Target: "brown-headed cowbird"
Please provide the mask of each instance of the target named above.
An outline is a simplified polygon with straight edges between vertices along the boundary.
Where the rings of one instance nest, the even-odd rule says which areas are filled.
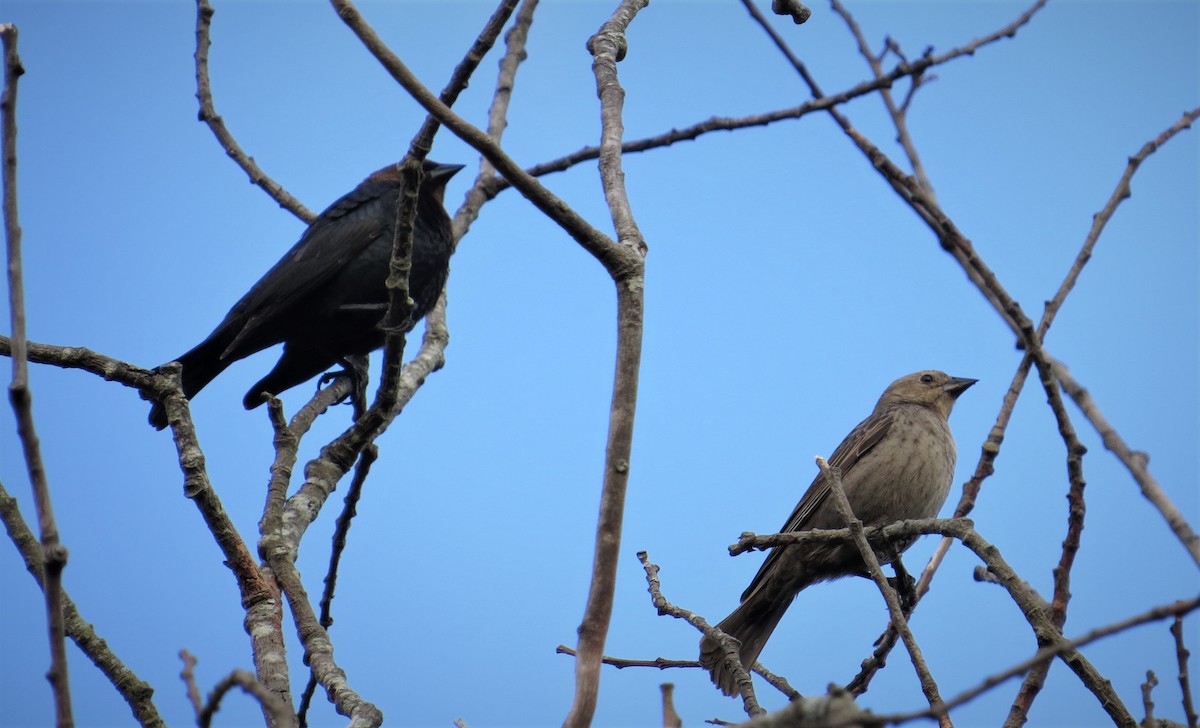
[[[385,336],[380,327],[389,296],[385,285],[393,244],[398,200],[404,184],[398,165],[390,165],[370,175],[352,191],[334,202],[310,225],[298,242],[238,301],[212,333],[196,347],[181,356],[183,392],[189,399],[232,363],[282,342],[284,352],[274,368],[248,391],[242,403],[249,410],[261,405],[264,391],[274,395],[314,377],[351,356],[364,355],[382,346]],[[447,278],[452,245],[451,224],[443,205],[445,185],[462,166],[426,162],[418,196],[409,287],[414,304],[409,326],[415,325],[435,304]],[[149,416],[150,423],[160,430],[167,424],[164,408],[156,402]]]
[[[958,396],[978,380],[953,377],[933,369],[901,377],[887,387],[870,416],[856,426],[835,450],[827,462],[841,471],[844,491],[856,517],[867,527],[936,516],[950,492],[957,452],[947,419]],[[776,547],[769,554],[741,598],[741,606],[716,626],[741,642],[740,659],[747,672],[753,666],[765,644],[798,592],[814,583],[865,573],[865,563],[853,542],[816,542]],[[817,475],[779,532],[845,528],[846,524],[828,496],[831,488],[824,475]],[[714,683],[728,696],[737,694],[734,674],[724,666],[724,652],[715,640],[704,638],[700,644],[700,663],[710,671]],[[881,563],[889,563],[912,544],[911,540],[879,555]]]

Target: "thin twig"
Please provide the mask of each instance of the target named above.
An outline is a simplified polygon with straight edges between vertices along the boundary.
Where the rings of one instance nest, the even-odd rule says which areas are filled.
[[[933,188],[908,129],[906,113],[913,96],[925,81],[926,77],[920,72],[909,77],[910,86],[904,101],[898,105],[894,101],[890,87],[882,87],[878,90],[897,132],[897,140],[908,158],[918,185],[925,189],[930,196],[934,196]],[[876,55],[871,52],[864,33],[854,18],[839,0],[832,0],[832,9],[841,16],[858,43],[860,53],[867,62],[876,78],[882,78],[884,73],[881,61],[886,52]],[[894,48],[903,61],[896,45],[889,44],[889,48]],[[1039,0],[1043,5],[1046,0]]]
[[[273,725],[285,724],[293,718],[290,704],[286,703],[256,680],[252,674],[241,670],[234,670],[215,685],[197,718],[197,722],[200,728],[209,728],[224,696],[234,687],[238,687],[258,700],[264,712]]]
[[[1055,595],[1051,606],[1050,625],[1060,628],[1065,617],[1069,591],[1069,577],[1083,524],[1083,486],[1081,459],[1086,450],[1078,440],[1055,383],[1046,354],[1033,324],[977,252],[972,244],[926,190],[918,185],[874,144],[856,129],[845,115],[832,108],[828,112],[852,141],[893,189],[931,229],[942,248],[952,255],[967,275],[1013,331],[1034,362],[1066,448],[1070,483],[1068,528],[1059,565],[1055,570]],[[1115,696],[1111,685],[1093,670],[1080,667],[1076,672],[1115,720],[1125,722],[1129,713]],[[1030,703],[1039,690],[1044,679],[1044,666],[1038,666],[1027,676],[1018,699],[1010,712],[1007,728],[1014,728],[1022,723]],[[750,0],[743,1],[775,41],[810,88],[812,95],[818,98],[824,95],[814,78],[758,13]],[[1038,632],[1039,640],[1051,638],[1048,633]],[[1025,16],[1037,11],[1035,5]],[[1011,25],[1013,34],[1019,24]]]
[[[644,568],[652,601],[659,615],[669,616],[686,621],[705,635],[719,641],[726,653],[726,666],[734,673],[745,711],[750,716],[762,715],[766,712],[758,703],[753,686],[746,669],[741,663],[738,653],[738,644],[736,640],[708,624],[704,618],[690,611],[669,602],[661,593],[661,584],[658,577],[659,567],[650,561],[647,552],[641,551],[636,555]]]
[[[1074,286],[1080,272],[1089,259],[1100,236],[1122,202],[1131,196],[1131,181],[1143,162],[1176,135],[1189,128],[1200,116],[1200,106],[1184,113],[1179,119],[1153,139],[1148,141],[1134,154],[1128,160],[1127,164],[1112,193],[1102,209],[1093,216],[1091,227],[1073,265],[1053,298],[1047,302],[1043,323],[1039,328],[1039,334],[1044,337],[1050,321],[1061,306],[1067,294]]]
[[[1144,717],[1141,724],[1142,728],[1154,728],[1157,724],[1154,718],[1154,704],[1152,696],[1153,688],[1157,686],[1159,682],[1155,674],[1152,670],[1148,670],[1146,674],[1146,681],[1141,685],[1141,689],[1144,712]]]
[[[400,85],[419,103],[457,136],[485,156],[503,176],[540,210],[558,224],[576,241],[610,270],[621,268],[626,261],[619,246],[613,246],[612,241],[526,172],[513,160],[484,132],[457,115],[421,84],[414,74],[386,45],[366,22],[350,0],[331,0],[339,16]]]
[[[165,723],[152,702],[153,688],[139,677],[114,654],[105,640],[98,635],[92,625],[81,617],[75,604],[64,590],[62,598],[65,632],[109,681],[128,704],[139,725],[149,728],[164,728]],[[41,545],[19,512],[16,499],[0,483],[0,518],[10,539],[23,559],[26,568],[40,588],[44,589],[44,562]]]
[[[1049,604],[1032,586],[1020,578],[994,545],[985,540],[975,529],[971,520],[963,518],[906,521],[882,527],[864,528],[863,534],[873,546],[901,538],[911,538],[918,535],[939,534],[959,541],[982,561],[999,586],[1004,588],[1032,628],[1038,641],[1060,658],[1095,696],[1117,725],[1132,726],[1136,723],[1111,685],[1102,677],[1091,663],[1069,643],[1048,616]],[[743,533],[737,544],[729,549],[738,553],[810,541],[846,540],[854,536],[850,529],[778,533],[760,536],[752,533]],[[1178,602],[1163,610],[1158,618],[1173,614],[1179,609],[1190,611],[1200,605],[1199,599],[1195,605],[1190,601]]]
[[[1122,200],[1129,196],[1129,181],[1142,161],[1158,147],[1155,139],[1145,145],[1130,161],[1107,205],[1094,219],[1092,227],[1076,260],[1054,299],[1047,303],[1043,323],[1036,335],[1030,336],[1025,322],[1021,321],[1024,342],[1038,370],[1045,391],[1067,449],[1067,468],[1070,485],[1068,493],[1068,527],[1059,564],[1054,569],[1054,597],[1051,603],[1051,619],[1061,629],[1066,619],[1067,602],[1070,598],[1070,573],[1080,542],[1085,510],[1083,491],[1082,456],[1087,450],[1079,441],[1063,404],[1056,379],[1054,366],[1040,345],[1053,313],[1057,311],[1066,295],[1073,286],[1079,270],[1087,260],[1106,223]],[[1006,728],[1018,728],[1025,723],[1034,699],[1043,687],[1049,667],[1049,662],[1032,669],[1025,679],[1005,723]],[[1190,124],[1194,117],[1186,114],[1160,136],[1164,142]]]
[[[663,728],[682,728],[682,720],[675,707],[673,698],[674,688],[674,683],[661,683],[660,688],[662,699],[663,721]]]
[[[1037,339],[1043,340],[1067,296],[1090,258],[1101,233],[1121,202],[1129,197],[1132,177],[1146,158],[1177,134],[1190,126],[1200,114],[1198,108],[1187,112],[1170,127],[1145,144],[1132,156],[1107,203],[1093,218],[1093,223],[1071,267],[1053,298],[1047,302],[1037,329]],[[1083,405],[1090,400],[1085,390],[1076,384],[1072,390],[1060,376],[1060,383],[1101,434],[1106,444],[1129,468],[1142,487],[1143,493],[1159,510],[1200,566],[1200,540],[1182,515],[1147,471],[1144,455],[1132,453],[1096,408]],[[971,513],[984,480],[994,472],[994,462],[999,454],[1007,426],[1033,363],[1033,358],[1026,354],[1014,375],[995,422],[983,446],[974,474],[964,485],[962,495],[955,511],[956,518]],[[890,623],[872,656],[865,661],[859,674],[846,687],[857,694],[865,690],[870,678],[882,666],[897,636]],[[931,581],[949,548],[952,538],[943,538],[919,579],[916,590],[918,599],[928,592]]]
[[[1066,448],[1066,461],[1069,484],[1067,497],[1068,505],[1068,522],[1059,562],[1053,570],[1054,592],[1049,611],[1049,618],[1060,633],[1067,619],[1067,606],[1071,596],[1070,585],[1070,572],[1080,545],[1085,513],[1084,489],[1086,484],[1083,476],[1082,459],[1087,450],[1079,440],[1063,404],[1061,395],[1044,352],[1040,347],[1040,338],[1027,335],[1030,354],[1037,366],[1042,383]],[[1036,666],[1026,675],[1005,723],[1005,728],[1018,728],[1025,723],[1034,699],[1042,689],[1051,664],[1047,662]]]
[[[283,508],[286,502],[287,491],[298,456],[299,445],[302,438],[309,430],[317,417],[350,395],[353,388],[352,378],[338,375],[329,385],[318,390],[310,400],[295,413],[290,422],[285,421],[281,402],[275,397],[267,399],[268,411],[274,433],[273,442],[275,457],[271,466],[266,499],[259,525],[260,536],[277,531],[280,526]]]
[[[397,210],[398,221],[388,279],[389,310],[382,328],[386,331],[381,382],[371,407],[345,432],[321,451],[316,471],[306,467],[306,479],[311,481],[314,475],[323,484],[319,487],[317,507],[357,459],[363,448],[387,428],[429,374],[444,365],[444,351],[448,336],[444,320],[444,293],[426,321],[426,336],[422,350],[414,360],[402,366],[405,326],[400,326],[407,303],[407,275],[402,272],[410,255],[412,227],[417,185],[410,175]],[[408,90],[419,100],[428,96],[434,106],[453,116],[447,104],[455,100],[486,51],[495,40],[503,26],[503,20],[515,5],[516,0],[504,0],[452,75],[440,97],[435,97],[410,73],[406,78],[412,85]],[[352,5],[333,0],[338,13],[364,40],[372,52],[392,60],[407,72],[407,68],[383,42]],[[411,142],[400,168],[419,176],[420,163],[432,143],[433,136],[443,119],[435,114],[428,118]]]
[[[932,712],[937,717],[942,728],[948,728],[952,725],[936,682],[908,625],[898,594],[887,581],[874,550],[865,536],[863,524],[854,514],[843,488],[840,469],[833,467],[823,458],[819,456],[815,460],[829,485],[833,505],[842,519],[846,522],[866,566],[868,574],[876,584],[885,600],[892,621],[907,649]]]
[[[603,663],[619,670],[627,668],[635,668],[640,667],[653,668],[661,670],[683,668],[698,668],[702,666],[695,660],[673,660],[660,657],[653,660],[632,659],[604,656]],[[556,653],[571,656],[577,656],[577,651],[569,646],[561,644],[556,647]]]
[[[1149,458],[1144,452],[1132,450],[1103,415],[1088,391],[1074,379],[1064,364],[1055,361],[1054,372],[1063,391],[1067,393],[1088,419],[1101,436],[1106,448],[1124,464],[1140,487],[1142,494],[1159,512],[1197,565],[1200,566],[1200,538],[1188,523],[1184,515],[1171,500],[1148,469]]]
[[[203,710],[203,701],[195,678],[194,669],[198,660],[185,649],[179,651],[180,660],[184,663],[180,676],[185,685],[185,689],[188,700],[192,704],[195,717],[199,718]]]
[[[67,562],[67,550],[61,543],[33,414],[31,390],[29,386],[20,227],[17,202],[16,103],[19,78],[24,72],[17,50],[18,32],[16,25],[0,24],[0,33],[4,54],[4,87],[0,97],[0,154],[2,158],[3,211],[6,242],[10,316],[13,347],[13,365],[9,396],[17,424],[17,430],[35,502],[42,550],[44,574],[43,584],[51,665],[47,678],[51,684],[54,697],[56,726],[66,728],[74,725],[65,644],[65,630],[63,612],[62,574]]]
[[[1178,667],[1178,675],[1181,691],[1184,711],[1187,721],[1188,728],[1197,728],[1198,718],[1194,707],[1190,684],[1188,662],[1190,654],[1184,643],[1183,634],[1183,622],[1182,615],[1176,615],[1170,629],[1175,642]]]
[[[605,655],[602,662],[619,670],[627,668],[682,669],[703,668],[698,660],[672,660],[660,657],[648,660],[612,657]],[[755,662],[751,671],[761,676],[767,682],[777,689],[790,701],[801,699],[803,696],[784,678],[771,672],[759,662]],[[560,643],[556,648],[556,654],[576,656],[576,650]],[[681,610],[680,618],[686,618],[682,615],[688,612]],[[676,616],[669,611],[667,616]],[[672,605],[672,609],[680,609]]]
[[[838,93],[825,95],[797,106],[741,117],[715,117],[650,137],[624,142],[621,149],[626,154],[670,146],[678,142],[694,140],[709,133],[764,126],[781,121],[798,119],[814,112],[827,111],[831,108],[890,86],[902,78],[919,76],[932,68],[972,54],[981,48],[1005,37],[1010,37],[1028,21],[1045,0],[1041,1],[1012,23],[991,34],[977,39],[939,55],[926,55],[912,62],[904,61],[882,77],[863,82]],[[529,176],[538,177],[567,170],[580,163],[599,158],[600,146],[587,146],[560,158],[537,164],[524,170]],[[503,179],[495,179],[484,191],[489,200],[511,184]],[[752,15],[757,9],[751,8]]]
[[[1177,619],[1200,608],[1200,597],[1159,606],[1137,615],[1092,630],[1078,637],[1041,648],[1034,655],[999,673],[988,677],[979,684],[954,696],[945,704],[948,709],[961,706],[1008,680],[1023,674],[1036,665],[1068,651],[1072,651],[1103,638],[1124,632],[1138,626],[1173,616]],[[894,725],[918,719],[932,717],[932,711],[924,710],[915,712],[878,717],[881,723]]]
[[[262,189],[283,208],[291,212],[307,224],[316,219],[316,215],[263,171],[249,155],[245,153],[224,124],[222,117],[216,112],[212,96],[208,67],[208,54],[211,43],[210,34],[212,17],[215,12],[207,0],[197,0],[196,47],[194,54],[197,89],[196,96],[199,103],[199,119],[209,127],[228,156],[247,173],[251,182]]]
[[[487,134],[498,146],[507,125],[507,114],[520,64],[527,58],[526,43],[539,0],[523,0],[513,25],[505,35],[506,51],[499,64],[500,69],[488,115]],[[485,157],[481,157],[479,171],[462,204],[454,215],[452,223],[453,238],[456,246],[478,216],[483,204],[494,197],[496,192],[487,193],[498,179],[494,165]]]

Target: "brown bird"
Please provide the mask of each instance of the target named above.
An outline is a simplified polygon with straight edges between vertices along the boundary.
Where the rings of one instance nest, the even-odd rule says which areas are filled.
[[[956,449],[947,419],[958,396],[977,381],[929,369],[899,378],[886,388],[870,416],[857,425],[833,452],[828,464],[841,470],[844,491],[856,517],[867,527],[936,516],[950,491],[956,460]],[[853,542],[816,542],[776,547],[769,554],[741,598],[740,606],[716,626],[741,642],[740,660],[748,672],[798,592],[814,583],[865,573],[865,564]],[[828,497],[831,488],[824,475],[817,475],[779,532],[845,528],[846,524]],[[710,671],[714,683],[725,695],[737,695],[734,673],[724,665],[724,652],[716,641],[705,637],[700,644],[700,663]],[[896,544],[889,553],[878,553],[882,564],[890,563],[914,542]]]

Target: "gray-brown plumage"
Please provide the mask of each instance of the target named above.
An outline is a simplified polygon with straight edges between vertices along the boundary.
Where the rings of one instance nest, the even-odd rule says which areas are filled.
[[[950,491],[957,453],[947,419],[958,396],[978,380],[953,377],[937,370],[916,372],[894,381],[884,392],[870,416],[857,425],[834,451],[828,463],[841,470],[844,490],[856,517],[868,526],[936,516]],[[740,606],[717,626],[724,632],[740,641],[740,659],[748,672],[797,593],[811,584],[865,572],[865,566],[854,543],[811,543],[773,548],[742,596]],[[817,475],[779,532],[845,528],[845,524],[829,498],[829,485],[823,475]],[[737,694],[734,673],[724,665],[724,653],[715,641],[704,637],[700,644],[700,661],[710,672],[714,683],[728,696]],[[881,563],[889,563],[912,544],[898,544],[890,553],[878,553]]]

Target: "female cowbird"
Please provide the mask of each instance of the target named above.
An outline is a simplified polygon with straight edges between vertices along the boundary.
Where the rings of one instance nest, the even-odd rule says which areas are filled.
[[[385,334],[378,326],[386,312],[388,293],[385,285],[393,244],[398,200],[404,184],[398,165],[390,165],[370,175],[352,191],[334,202],[310,225],[298,242],[238,301],[207,339],[180,357],[183,394],[191,398],[233,362],[283,342],[283,354],[273,369],[247,392],[242,403],[250,410],[263,403],[263,393],[277,394],[320,374],[349,356],[364,355],[382,346]],[[462,166],[426,162],[418,196],[409,285],[413,306],[410,327],[432,308],[445,284],[452,247],[451,224],[443,205],[445,185]],[[160,431],[168,424],[163,406],[157,402],[148,421]]]
[[[888,386],[869,417],[856,426],[835,450],[827,462],[841,471],[844,490],[855,516],[866,526],[879,526],[903,520],[936,517],[948,494],[954,473],[956,448],[947,420],[957,397],[978,380],[953,377],[931,369],[901,377]],[[774,547],[741,597],[741,605],[717,626],[741,643],[740,659],[747,672],[753,666],[762,648],[799,591],[817,582],[865,573],[865,565],[854,543],[846,541],[805,543]],[[846,524],[829,498],[830,487],[824,475],[817,475],[779,532],[845,528]],[[730,696],[737,694],[734,674],[724,666],[724,653],[715,640],[704,638],[700,644],[700,661],[721,691]],[[878,553],[881,563],[889,563],[913,543],[896,544],[888,553]]]

